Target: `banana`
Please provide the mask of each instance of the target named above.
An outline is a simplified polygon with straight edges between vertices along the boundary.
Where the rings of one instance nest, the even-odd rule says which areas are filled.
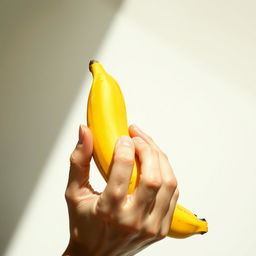
[[[94,146],[93,155],[94,161],[105,181],[108,181],[110,173],[115,144],[120,136],[125,135],[129,136],[126,108],[123,94],[118,84],[112,76],[107,73],[99,62],[95,61],[90,61],[89,68],[93,76],[93,81],[88,98],[87,107],[87,125],[90,129],[92,133]],[[176,204],[169,230],[168,237],[181,238],[185,238],[195,234],[203,234],[208,232],[208,225],[205,219],[200,219],[194,214],[185,208],[178,204]],[[135,161],[128,191],[128,193],[132,193],[139,182],[140,174],[140,166],[137,156],[135,156]]]

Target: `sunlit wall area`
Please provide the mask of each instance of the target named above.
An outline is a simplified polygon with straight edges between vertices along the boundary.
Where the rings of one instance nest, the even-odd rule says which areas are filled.
[[[167,238],[142,251],[138,255],[189,255],[201,256],[252,255],[256,254],[254,229],[256,225],[253,221],[255,209],[256,177],[255,151],[256,139],[256,76],[254,71],[256,64],[256,19],[254,12],[256,5],[253,1],[221,1],[207,2],[199,0],[193,1],[140,1],[130,0],[120,2],[114,1],[81,1],[77,2],[61,1],[53,6],[48,2],[41,8],[34,3],[31,8],[26,7],[26,15],[16,19],[15,27],[5,15],[11,31],[3,31],[5,36],[1,71],[1,112],[3,123],[1,130],[1,179],[4,183],[1,189],[1,197],[4,207],[1,219],[6,234],[1,231],[2,254],[6,256],[25,255],[61,255],[68,241],[68,218],[64,195],[68,175],[69,157],[77,141],[79,123],[86,123],[86,104],[92,78],[88,71],[88,63],[91,58],[98,59],[119,83],[125,97],[129,124],[136,123],[150,135],[169,157],[179,184],[180,197],[178,202],[209,221],[209,233],[203,236],[195,236],[185,240]],[[105,184],[93,163],[91,169],[91,182],[96,190],[103,191]],[[7,1],[4,6],[19,13],[17,5],[7,5]]]

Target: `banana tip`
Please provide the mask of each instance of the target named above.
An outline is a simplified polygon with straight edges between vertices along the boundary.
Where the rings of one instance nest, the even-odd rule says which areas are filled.
[[[89,65],[89,69],[91,73],[92,71],[91,66],[93,63],[97,63],[99,61],[94,60],[90,60]]]

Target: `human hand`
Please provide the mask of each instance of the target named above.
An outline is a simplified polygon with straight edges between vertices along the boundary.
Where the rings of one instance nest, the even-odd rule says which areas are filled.
[[[169,229],[173,213],[178,197],[177,182],[167,157],[148,135],[138,130],[133,124],[129,129],[130,136],[123,136],[116,144],[113,159],[113,163],[109,180],[103,192],[101,193],[95,192],[89,183],[89,173],[90,165],[93,149],[93,139],[92,134],[89,128],[85,126],[80,126],[79,133],[79,140],[70,158],[71,165],[68,183],[65,194],[69,212],[70,230],[70,240],[67,248],[63,255],[68,256],[102,256],[127,256],[134,255],[149,245],[166,237]],[[135,158],[135,152],[138,157],[141,167],[140,183],[132,194],[127,194],[131,175]]]

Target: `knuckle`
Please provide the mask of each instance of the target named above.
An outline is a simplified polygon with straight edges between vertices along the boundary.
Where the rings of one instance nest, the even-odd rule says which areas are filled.
[[[121,201],[123,199],[124,195],[121,190],[116,188],[116,189],[111,191],[110,193],[109,191],[109,199],[113,201]]]
[[[168,234],[168,232],[164,231],[161,230],[159,234],[158,235],[159,240],[161,240],[165,238]]]
[[[131,222],[122,223],[122,227],[128,232],[133,234],[134,233],[139,233],[142,229],[142,224],[137,221],[129,221]]]
[[[77,148],[71,153],[70,158],[70,166],[73,167],[75,168],[73,169],[79,169],[83,168],[91,166],[90,165],[90,163],[84,163],[84,161],[81,161],[81,150],[78,148]]]
[[[134,162],[134,158],[129,155],[129,154],[124,152],[120,152],[120,153],[115,154],[114,161],[118,163],[124,164],[129,166],[133,166]]]
[[[132,230],[136,233],[140,232],[142,229],[142,224],[140,223],[134,223],[136,224],[132,225]]]
[[[177,187],[177,182],[176,178],[172,178],[172,179],[165,180],[164,183],[166,187],[170,190],[175,190]]]
[[[79,201],[72,191],[70,189],[66,189],[65,194],[65,198],[67,203],[70,204],[77,204]]]
[[[98,204],[96,207],[96,212],[101,216],[107,216],[109,213],[109,211],[107,207],[103,207]]]
[[[79,151],[76,149],[71,153],[70,158],[70,164],[71,166],[79,169],[83,167],[80,163],[82,161],[79,161]]]
[[[159,234],[159,228],[152,226],[151,226],[147,228],[146,231],[146,235],[149,237],[157,237]]]
[[[109,220],[112,215],[111,216],[111,212],[110,207],[107,206],[103,201],[104,200],[99,200],[96,206],[96,211],[98,215],[102,217],[102,219],[107,219]]]
[[[70,198],[70,193],[69,195],[68,190],[66,190],[64,196],[65,196],[65,200],[68,202]]]
[[[73,165],[77,163],[77,158],[76,153],[77,152],[73,151],[70,156],[70,161],[71,165]]]
[[[145,177],[143,178],[142,179],[142,183],[144,183],[144,185],[148,188],[155,190],[159,190],[161,186],[161,182],[162,183],[160,179],[157,177]]]

